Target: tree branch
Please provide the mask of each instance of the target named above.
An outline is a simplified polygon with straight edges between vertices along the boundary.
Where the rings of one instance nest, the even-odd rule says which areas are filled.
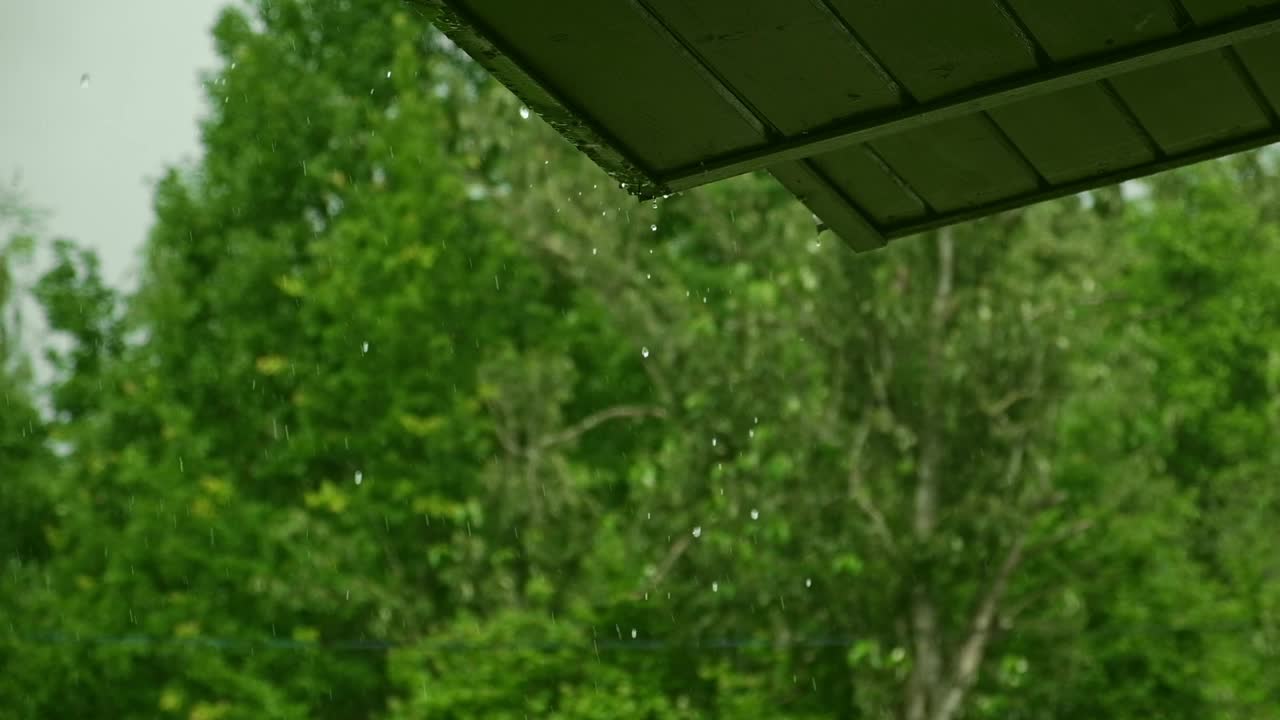
[[[664,418],[668,415],[663,408],[648,406],[639,406],[619,405],[592,414],[569,427],[540,439],[536,446],[537,449],[542,450],[561,444],[573,441],[598,426],[613,419],[626,418],[640,418],[649,417]]]
[[[994,621],[1012,576],[1022,562],[1026,548],[1026,533],[1021,533],[1014,541],[975,610],[966,639],[956,654],[952,667],[951,677],[933,715],[933,720],[953,720],[976,681],[994,626]]]
[[[686,534],[672,545],[667,555],[659,565],[652,577],[645,587],[651,589],[659,585],[671,571],[675,564],[691,545],[692,535]]]
[[[898,555],[897,544],[883,514],[876,505],[867,489],[862,469],[862,453],[870,433],[870,422],[863,422],[855,436],[850,453],[850,468],[848,482],[848,495],[870,521],[872,532],[892,555]]]

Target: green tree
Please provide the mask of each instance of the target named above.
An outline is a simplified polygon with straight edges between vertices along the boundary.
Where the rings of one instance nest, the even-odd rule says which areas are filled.
[[[24,304],[29,274],[39,226],[37,214],[28,208],[16,187],[0,186],[0,518],[0,613],[6,621],[0,632],[0,671],[17,687],[28,684],[38,687],[45,679],[31,673],[19,651],[19,634],[31,616],[31,597],[24,590],[41,582],[43,565],[51,555],[46,533],[55,511],[45,485],[53,462],[48,443],[48,426],[39,409],[31,362],[24,346]],[[14,697],[12,706],[20,712],[27,707],[22,697]]]

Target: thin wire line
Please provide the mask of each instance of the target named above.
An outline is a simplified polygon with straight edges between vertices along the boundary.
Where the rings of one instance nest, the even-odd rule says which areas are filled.
[[[778,639],[735,637],[676,640],[635,638],[631,639],[585,639],[580,642],[516,641],[508,642],[477,642],[424,640],[411,642],[375,639],[309,641],[286,638],[233,638],[202,636],[166,637],[143,634],[121,635],[71,635],[63,633],[11,634],[10,643],[44,646],[125,646],[158,648],[187,647],[229,650],[261,648],[302,651],[351,652],[378,652],[406,648],[448,653],[581,650],[588,653],[597,650],[650,651],[678,649],[695,650],[723,650],[849,647],[872,638],[839,635],[804,637],[782,640]],[[1167,625],[1136,626],[1129,629],[1131,633],[1158,634],[1185,631],[1224,633],[1258,629],[1253,624],[1233,624],[1198,628]]]

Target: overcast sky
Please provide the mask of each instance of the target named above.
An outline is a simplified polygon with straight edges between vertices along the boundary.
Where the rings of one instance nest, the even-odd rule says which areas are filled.
[[[139,249],[151,224],[151,185],[167,165],[196,157],[198,150],[197,122],[205,107],[197,73],[216,65],[209,30],[227,0],[0,0],[0,182],[9,183],[19,173],[21,190],[29,202],[49,212],[44,229],[86,243],[99,251],[107,279],[118,285],[134,285]]]

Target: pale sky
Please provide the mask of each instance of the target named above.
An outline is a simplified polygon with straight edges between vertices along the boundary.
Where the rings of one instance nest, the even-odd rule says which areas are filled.
[[[0,0],[0,182],[7,184],[19,173],[19,186],[28,202],[48,212],[44,228],[49,234],[71,237],[98,250],[107,280],[118,286],[134,286],[141,245],[152,223],[152,184],[168,165],[196,158],[199,151],[197,122],[205,107],[197,73],[217,65],[209,32],[226,0]]]

